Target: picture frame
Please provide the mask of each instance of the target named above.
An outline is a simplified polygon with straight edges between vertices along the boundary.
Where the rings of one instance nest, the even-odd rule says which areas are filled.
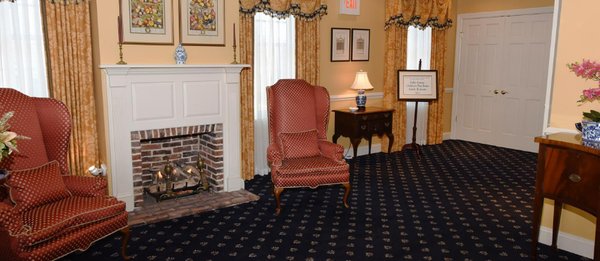
[[[354,15],[360,15],[360,0],[338,0],[340,1],[340,5],[339,14]]]
[[[122,30],[123,44],[146,44],[169,45],[173,45],[173,0],[160,0],[154,1],[132,0],[119,0],[120,7],[121,23],[119,26]]]
[[[422,101],[435,100],[437,99],[437,70],[398,70],[398,100]]]
[[[370,43],[370,29],[352,29],[352,42],[351,61],[369,61]]]
[[[350,40],[351,28],[331,28],[331,62],[337,62],[350,61],[350,57],[351,39]]]
[[[201,6],[198,1],[188,0],[179,0],[179,6],[180,42],[184,45],[222,46],[225,46],[225,0],[206,0]]]

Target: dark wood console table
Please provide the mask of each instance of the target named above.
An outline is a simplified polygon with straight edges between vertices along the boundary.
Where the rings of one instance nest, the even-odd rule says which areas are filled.
[[[557,234],[559,229],[560,219],[563,204],[569,204],[597,216],[600,211],[600,149],[583,145],[579,134],[558,133],[535,138],[535,142],[539,143],[539,150],[537,167],[533,222],[532,245],[532,260],[537,258],[536,248],[538,240],[544,197],[555,200],[553,220],[552,247],[556,249]],[[600,238],[600,219],[597,218],[595,235],[596,241],[594,249],[594,260],[600,260],[600,247],[598,243]]]
[[[357,153],[357,148],[363,138],[368,139],[369,149],[369,155],[371,152],[372,135],[377,135],[381,137],[384,133],[389,139],[388,152],[390,151],[394,140],[394,137],[392,131],[392,118],[394,110],[375,107],[365,107],[367,108],[363,111],[336,110],[332,110],[335,114],[335,121],[334,134],[332,138],[333,142],[337,144],[337,139],[341,136],[349,137],[353,148],[353,156],[356,157]]]

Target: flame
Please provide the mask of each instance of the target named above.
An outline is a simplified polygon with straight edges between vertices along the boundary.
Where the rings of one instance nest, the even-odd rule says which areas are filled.
[[[163,175],[162,175],[161,171],[158,171],[157,174],[157,178],[160,179],[158,180],[163,179]]]

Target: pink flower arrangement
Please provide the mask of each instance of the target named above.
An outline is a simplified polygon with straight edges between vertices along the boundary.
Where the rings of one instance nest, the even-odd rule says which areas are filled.
[[[599,87],[584,90],[580,100],[578,102],[582,103],[587,101],[590,102],[597,100],[600,100],[600,63],[584,59],[580,65],[578,62],[572,63],[567,65],[570,70],[575,73],[576,76],[586,79],[590,79],[599,82]]]

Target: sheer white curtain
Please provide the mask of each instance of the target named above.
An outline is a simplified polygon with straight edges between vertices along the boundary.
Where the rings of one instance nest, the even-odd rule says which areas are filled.
[[[268,174],[269,170],[266,157],[266,153],[268,144],[268,128],[266,87],[272,85],[280,79],[286,79],[295,78],[295,27],[294,18],[291,16],[285,19],[280,19],[269,16],[262,13],[256,13],[254,20],[254,114],[255,160],[255,174],[264,175]]]
[[[27,95],[39,97],[48,97],[48,87],[46,73],[46,67],[44,43],[44,37],[42,31],[42,26],[40,1],[36,0],[24,0],[13,2],[0,2],[0,87],[8,87],[16,89]]]
[[[421,68],[423,70],[430,70],[431,46],[431,28],[427,27],[424,31],[413,26],[412,26],[408,28],[407,45],[407,69],[412,70],[417,70],[419,61],[420,59],[422,61]],[[417,129],[416,142],[419,144],[427,144],[427,129],[428,107],[428,102],[418,102],[417,123]],[[407,143],[412,143],[413,130],[412,128],[414,120],[415,102],[407,102],[406,138]]]

